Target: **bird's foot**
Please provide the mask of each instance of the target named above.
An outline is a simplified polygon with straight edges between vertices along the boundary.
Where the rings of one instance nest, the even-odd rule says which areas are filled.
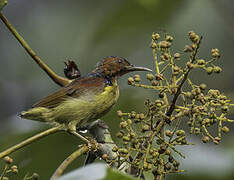
[[[90,143],[88,139],[84,137],[75,131],[70,131],[68,132],[78,137],[87,144],[89,144]]]
[[[70,133],[78,137],[83,141],[85,142],[89,149],[91,152],[91,150],[96,151],[97,149],[97,142],[93,139],[89,137],[85,137],[81,135],[75,131],[69,131]]]

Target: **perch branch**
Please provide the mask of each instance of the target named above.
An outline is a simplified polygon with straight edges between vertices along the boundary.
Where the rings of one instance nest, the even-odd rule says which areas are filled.
[[[51,128],[42,132],[31,137],[21,142],[20,143],[15,145],[0,153],[0,159],[4,157],[21,148],[29,144],[30,144],[35,141],[41,139],[41,138],[57,132],[58,132],[60,127],[54,127],[52,128]]]
[[[65,86],[69,84],[71,81],[71,80],[64,78],[60,76],[59,76],[52,71],[53,70],[49,68],[36,54],[27,43],[20,35],[13,26],[1,12],[0,14],[0,18],[10,31],[12,33],[22,46],[27,52],[34,60],[47,74],[55,83],[61,86]]]
[[[52,176],[50,180],[54,180],[61,176],[66,168],[67,168],[70,163],[78,157],[83,154],[89,151],[89,147],[87,145],[83,145],[83,146],[74,152],[68,157],[64,160],[62,164],[60,165]]]

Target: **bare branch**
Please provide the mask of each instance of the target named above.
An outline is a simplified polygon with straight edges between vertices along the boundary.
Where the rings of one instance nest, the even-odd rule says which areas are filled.
[[[13,26],[1,12],[0,14],[0,18],[7,27],[19,42],[22,46],[27,52],[34,60],[47,74],[54,82],[60,86],[64,86],[68,85],[71,81],[71,80],[64,78],[60,76],[59,76],[52,71],[53,70],[49,68],[36,54],[27,43],[20,35]]]
[[[66,168],[67,168],[70,163],[78,157],[83,154],[89,151],[89,147],[87,145],[83,145],[83,146],[74,152],[68,157],[64,160],[62,164],[60,165],[52,176],[50,180],[54,180],[61,176]]]
[[[44,131],[29,138],[15,145],[0,153],[0,159],[4,157],[21,148],[27,145],[32,143],[33,142],[49,135],[57,132],[61,129],[60,128],[59,126],[55,127],[54,127]]]

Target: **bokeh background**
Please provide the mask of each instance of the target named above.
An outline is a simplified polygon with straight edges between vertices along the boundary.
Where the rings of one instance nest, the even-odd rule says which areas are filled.
[[[63,75],[64,59],[71,59],[76,61],[82,73],[85,74],[92,70],[95,64],[104,56],[115,55],[124,57],[134,64],[149,67],[153,66],[152,52],[149,47],[152,32],[166,31],[175,37],[174,51],[181,52],[187,42],[187,31],[193,30],[204,37],[199,56],[209,58],[211,48],[219,48],[222,55],[218,63],[224,71],[219,75],[207,76],[205,72],[196,73],[193,79],[197,82],[203,81],[211,88],[217,88],[234,100],[233,61],[234,45],[234,1],[230,0],[173,0],[96,0],[71,0],[67,1],[47,0],[32,1],[28,0],[10,0],[3,12],[24,38],[43,60],[58,74]],[[41,98],[59,89],[33,61],[4,25],[0,22],[0,147],[0,151],[50,126],[47,125],[17,118],[16,113],[28,108]],[[181,161],[182,167],[188,171],[182,175],[172,175],[169,179],[234,179],[234,129],[230,123],[229,127],[233,132],[226,136],[219,146],[201,143],[199,138],[190,137],[195,146],[184,148],[180,150],[186,154],[186,159]],[[37,172],[43,180],[48,179],[54,171],[65,158],[76,149],[80,141],[64,133],[58,133],[40,140],[12,154],[13,159],[20,169],[20,175],[11,179],[21,179],[27,173]],[[138,88],[129,87],[126,82],[127,76],[119,80],[121,87],[121,95],[118,103],[110,113],[103,118],[110,127],[113,136],[119,129],[119,120],[116,116],[116,110],[121,109],[125,111],[135,110],[144,111],[143,101],[147,98],[157,98],[157,94]],[[82,165],[84,156],[76,161],[69,167],[68,171]],[[140,73],[143,77],[145,73]]]

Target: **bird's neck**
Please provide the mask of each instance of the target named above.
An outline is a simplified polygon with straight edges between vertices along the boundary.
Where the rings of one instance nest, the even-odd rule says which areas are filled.
[[[86,76],[91,77],[101,77],[105,79],[105,82],[106,86],[114,86],[112,85],[117,84],[117,77],[113,77],[107,76],[104,74],[100,72],[94,71],[90,73]]]

